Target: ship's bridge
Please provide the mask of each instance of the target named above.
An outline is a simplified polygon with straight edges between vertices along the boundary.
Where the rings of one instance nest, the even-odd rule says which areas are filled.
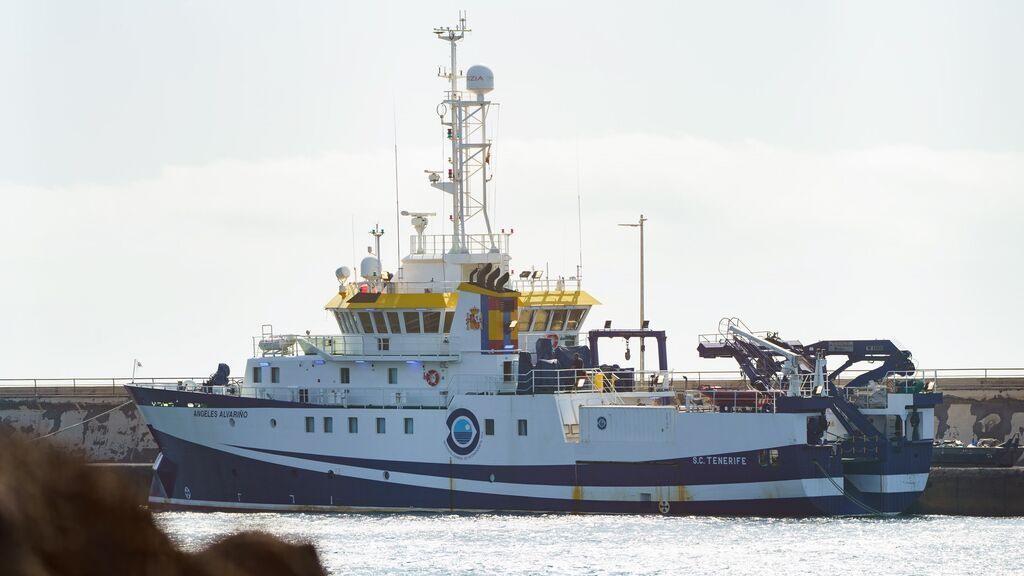
[[[385,284],[381,292],[360,291],[360,284],[348,284],[326,304],[325,308],[333,312],[342,334],[353,335],[446,335],[450,333],[458,303],[457,282],[445,283],[432,282],[433,286],[447,291],[439,292],[397,292],[409,284],[398,281]],[[591,307],[600,303],[597,299],[581,289],[576,279],[556,279],[552,280],[529,280],[510,283],[512,288],[520,292],[517,324],[519,332],[518,345],[521,350],[532,350],[538,338],[549,338],[568,346],[577,344],[579,332]]]

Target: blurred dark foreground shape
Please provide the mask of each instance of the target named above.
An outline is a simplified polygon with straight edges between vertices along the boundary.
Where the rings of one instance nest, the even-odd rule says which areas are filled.
[[[179,551],[156,525],[150,512],[139,505],[139,486],[118,476],[115,472],[88,466],[83,460],[66,453],[44,441],[30,442],[23,438],[0,433],[0,576],[133,576],[165,575],[230,576],[320,576],[324,574],[314,546],[290,544],[262,533],[243,533],[227,537],[203,551],[192,554]]]

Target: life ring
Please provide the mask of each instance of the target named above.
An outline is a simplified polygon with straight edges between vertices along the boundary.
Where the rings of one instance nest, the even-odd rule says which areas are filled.
[[[423,378],[429,386],[434,387],[439,383],[440,379],[440,374],[437,370],[431,369],[423,372]]]
[[[664,515],[669,513],[670,509],[670,504],[667,500],[663,500],[659,502],[658,508],[660,513]]]
[[[557,348],[559,345],[559,336],[556,334],[549,334],[545,337],[550,340],[552,344],[552,348]]]

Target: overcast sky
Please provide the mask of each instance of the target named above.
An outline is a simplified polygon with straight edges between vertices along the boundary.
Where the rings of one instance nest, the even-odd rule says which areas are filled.
[[[495,71],[497,227],[513,228],[512,265],[574,275],[579,253],[576,192],[581,190],[584,283],[603,304],[587,324],[635,325],[637,234],[614,225],[647,214],[647,317],[669,332],[671,365],[688,370],[724,367],[696,357],[697,334],[714,331],[721,316],[740,316],[755,330],[776,330],[790,339],[893,338],[912,350],[923,367],[1022,366],[1024,214],[1024,4],[1017,2],[514,2],[58,2],[13,0],[0,4],[0,270],[0,378],[128,375],[136,357],[145,376],[207,375],[223,360],[238,374],[263,323],[272,323],[276,332],[337,331],[323,308],[336,289],[332,271],[365,251],[373,224],[383,224],[385,269],[395,269],[397,239],[407,248],[410,225],[395,233],[393,145],[396,117],[401,208],[441,211],[441,197],[428,186],[422,170],[443,168],[443,134],[434,111],[445,85],[435,74],[448,55],[431,28],[456,23],[458,9],[467,9],[472,32],[461,46],[461,64],[485,63]]]

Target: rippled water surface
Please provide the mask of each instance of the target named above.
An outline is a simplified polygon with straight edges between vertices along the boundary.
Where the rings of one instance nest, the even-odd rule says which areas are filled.
[[[1009,519],[925,516],[885,519],[823,519],[793,520],[636,516],[502,515],[444,515],[256,514],[171,512],[156,515],[160,523],[183,549],[198,550],[225,535],[244,530],[262,530],[289,540],[314,542],[330,574],[755,574],[985,574],[1024,574],[1024,519]]]

